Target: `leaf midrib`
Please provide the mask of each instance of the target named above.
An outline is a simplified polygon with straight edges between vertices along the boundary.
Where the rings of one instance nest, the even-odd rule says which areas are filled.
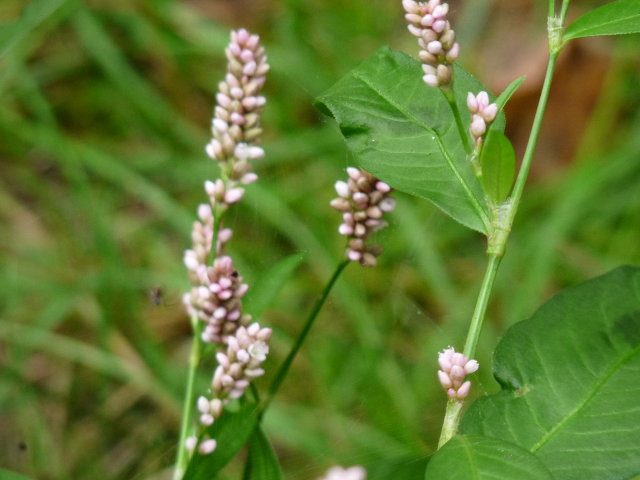
[[[576,408],[567,415],[551,429],[546,434],[541,437],[539,441],[530,448],[530,452],[534,453],[540,449],[558,433],[562,427],[578,415],[599,392],[602,388],[619,369],[619,368],[631,358],[640,352],[640,345],[639,345],[611,366],[608,370],[594,386],[593,390]]]
[[[396,109],[402,115],[411,120],[414,124],[432,134],[440,152],[448,165],[456,177],[487,232],[489,231],[490,223],[488,215],[481,202],[476,196],[473,191],[462,176],[453,162],[453,160],[446,149],[442,140],[438,132],[398,105],[385,95],[356,70],[352,74],[354,78],[360,81],[389,105]]]

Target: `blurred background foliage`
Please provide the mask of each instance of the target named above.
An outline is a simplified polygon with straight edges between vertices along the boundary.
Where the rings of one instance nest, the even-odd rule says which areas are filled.
[[[284,357],[305,316],[344,250],[336,232],[340,217],[328,207],[334,184],[351,161],[334,123],[315,112],[312,99],[384,43],[415,56],[418,48],[405,29],[399,0],[2,0],[0,7],[0,362],[0,466],[40,479],[165,479],[174,459],[190,332],[180,297],[189,284],[181,262],[205,179],[216,177],[215,166],[204,155],[215,91],[226,67],[223,52],[231,29],[243,26],[262,36],[272,68],[266,87],[268,102],[264,117],[266,158],[256,167],[261,179],[229,216],[236,235],[230,247],[242,275],[251,283],[289,253],[308,252],[307,260],[260,320],[274,328],[270,374]],[[316,479],[329,464],[363,464],[430,453],[438,436],[445,402],[434,375],[436,352],[450,344],[461,345],[484,267],[484,239],[458,226],[426,202],[400,195],[390,226],[377,238],[387,249],[376,269],[347,268],[264,423],[290,479]],[[503,331],[561,288],[625,263],[640,264],[640,61],[638,36],[615,39],[589,39],[571,44],[561,58],[533,174],[497,283],[481,342],[478,396],[496,390],[489,367],[492,350]],[[450,0],[464,62],[495,94],[523,73],[528,79],[507,108],[508,134],[522,153],[544,70],[546,2],[528,1]],[[572,16],[604,2],[575,1]],[[237,478],[237,466],[231,465],[225,478]]]

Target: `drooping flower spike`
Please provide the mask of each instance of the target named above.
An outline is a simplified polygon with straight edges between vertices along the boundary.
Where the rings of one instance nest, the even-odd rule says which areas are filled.
[[[392,190],[388,185],[362,169],[350,167],[346,169],[349,177],[347,182],[343,181],[336,182],[335,187],[339,197],[331,201],[331,206],[343,214],[343,222],[339,227],[339,233],[348,237],[348,245],[346,253],[349,260],[358,262],[365,266],[374,266],[377,262],[377,256],[383,251],[379,245],[367,245],[366,241],[371,234],[387,226],[387,224],[382,218],[385,213],[390,212],[395,208],[395,199],[388,197]]]

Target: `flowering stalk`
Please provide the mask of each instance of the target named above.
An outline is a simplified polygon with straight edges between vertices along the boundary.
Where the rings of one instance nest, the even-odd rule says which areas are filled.
[[[343,222],[339,227],[339,233],[348,237],[348,244],[345,254],[347,258],[339,264],[315,304],[305,322],[302,329],[288,355],[273,380],[269,388],[269,393],[263,402],[262,411],[266,409],[286,376],[294,359],[312,327],[332,288],[344,269],[352,262],[357,262],[364,266],[374,266],[377,262],[377,256],[383,251],[379,245],[367,245],[366,241],[372,233],[383,228],[388,224],[382,219],[384,213],[392,211],[395,207],[395,200],[388,196],[391,191],[390,187],[362,169],[347,167],[348,181],[336,181],[335,188],[339,197],[331,201],[331,206],[343,213]]]
[[[231,257],[224,254],[225,246],[232,236],[232,230],[223,227],[223,214],[244,196],[244,186],[258,179],[249,161],[264,157],[264,151],[257,145],[261,134],[260,115],[266,99],[259,94],[265,82],[265,75],[269,68],[258,37],[242,29],[231,32],[231,42],[226,50],[229,70],[220,85],[211,129],[212,139],[205,149],[208,156],[217,162],[222,177],[214,181],[205,181],[204,189],[210,201],[198,207],[198,221],[194,222],[192,233],[193,247],[185,252],[184,260],[192,285],[191,290],[184,295],[183,301],[192,321],[194,336],[189,365],[187,389],[174,480],[180,480],[188,462],[189,452],[197,448],[202,455],[213,452],[218,444],[216,439],[208,438],[204,432],[222,413],[225,404],[243,395],[250,382],[264,373],[261,366],[267,355],[271,330],[251,321],[251,316],[243,312],[242,299],[249,287],[235,269]],[[211,382],[211,399],[201,395],[195,404],[195,372],[199,364],[202,342],[214,344],[224,350],[217,353],[218,364]],[[199,410],[199,435],[189,435],[194,406]]]
[[[263,401],[261,411],[264,412],[274,397],[287,374],[297,354],[305,340],[334,285],[340,276],[342,272],[351,261],[347,259],[341,262],[337,267],[312,309],[306,320],[300,333],[282,365],[281,365],[268,389],[268,395]]]
[[[569,0],[563,0],[562,9],[559,17],[554,17],[553,4],[550,3],[549,17],[554,20],[549,22],[549,55],[545,77],[530,135],[520,168],[510,197],[510,201],[505,204],[505,210],[499,217],[501,235],[495,240],[490,239],[490,243],[488,251],[488,264],[474,311],[464,348],[463,354],[469,358],[473,357],[482,327],[490,295],[500,262],[505,250],[511,228],[524,188],[527,179],[541,127],[548,99],[557,58],[563,43],[556,38],[557,34],[556,25],[564,26]],[[462,409],[462,403],[450,400],[447,405],[443,427],[438,448],[442,446],[456,433]]]

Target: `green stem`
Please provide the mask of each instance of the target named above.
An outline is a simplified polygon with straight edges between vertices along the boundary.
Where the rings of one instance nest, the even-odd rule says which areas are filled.
[[[464,402],[453,399],[449,399],[447,405],[442,429],[438,445],[438,450],[450,439],[456,434],[460,418],[460,413]]]
[[[525,184],[527,180],[536,146],[541,128],[543,116],[546,109],[557,58],[559,51],[554,53],[550,53],[548,61],[547,68],[542,90],[529,139],[511,196],[512,204],[509,214],[507,224],[510,229],[517,211],[523,192]]]
[[[185,443],[191,427],[194,406],[195,388],[195,382],[197,370],[200,360],[202,342],[201,337],[203,322],[199,321],[196,317],[192,317],[191,321],[194,334],[189,359],[189,368],[182,415],[182,419],[176,464],[173,477],[173,480],[181,480],[189,460],[189,453],[185,446]]]
[[[466,341],[464,346],[463,353],[469,359],[473,358],[483,323],[492,289],[501,259],[501,257],[494,255],[489,255],[489,259],[483,280],[469,328]]]
[[[496,255],[489,255],[489,260],[478,297],[472,318],[463,352],[467,358],[473,358],[485,316],[487,307],[491,292],[500,262],[501,257]],[[455,435],[460,419],[463,402],[455,399],[450,399],[447,404],[446,410],[438,446],[438,448],[442,447],[447,441]]]
[[[557,57],[562,45],[561,39],[554,39],[550,30],[550,52],[545,77],[532,128],[519,172],[508,204],[505,204],[505,210],[502,215],[494,212],[488,252],[489,260],[470,325],[463,352],[468,358],[473,358],[477,345],[491,292],[498,269],[524,189],[531,165],[548,100]],[[462,409],[462,401],[448,400],[446,412],[438,448],[445,444],[456,433]],[[556,25],[563,26],[569,1],[564,0],[561,15]]]
[[[306,320],[302,330],[296,340],[292,348],[277,373],[274,379],[269,387],[268,394],[264,400],[262,406],[262,414],[266,410],[272,399],[277,392],[281,384],[286,376],[295,357],[307,336],[317,316],[324,304],[333,286],[346,266],[350,263],[350,260],[343,260],[338,266],[322,292],[320,297],[316,302],[314,306]]]

